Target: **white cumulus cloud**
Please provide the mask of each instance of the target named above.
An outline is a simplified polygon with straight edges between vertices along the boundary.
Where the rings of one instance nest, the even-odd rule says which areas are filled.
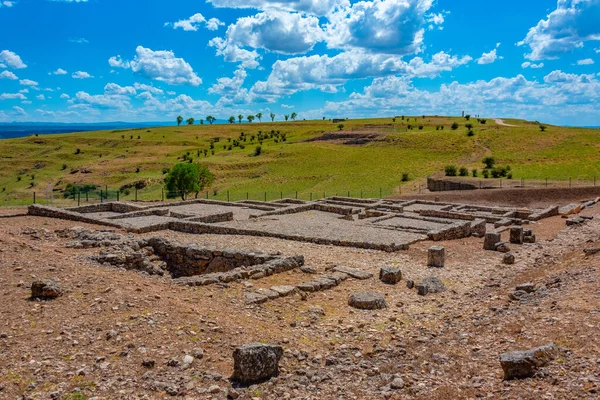
[[[490,64],[494,63],[495,61],[499,59],[503,59],[503,57],[497,55],[497,49],[499,48],[500,44],[501,43],[497,43],[495,48],[489,52],[487,53],[484,52],[481,57],[477,59],[477,63],[481,65]]]
[[[77,71],[72,74],[72,78],[77,79],[83,79],[94,78],[88,72],[82,71]]]
[[[139,46],[136,49],[136,55],[132,61],[124,61],[118,56],[109,58],[109,64],[114,67],[129,68],[136,74],[151,79],[165,82],[171,85],[185,85],[198,86],[202,83],[202,79],[198,77],[191,66],[182,58],[177,58],[172,51],[164,50],[153,51],[153,50]]]
[[[217,18],[210,18],[208,21],[201,13],[197,13],[186,19],[180,20],[176,22],[172,23],[165,23],[165,26],[171,26],[175,29],[180,28],[186,31],[197,31],[200,25],[204,25],[207,29],[212,30],[218,30],[220,26],[224,26],[225,24]]]
[[[19,81],[20,84],[24,86],[38,86],[38,82],[28,79],[23,79]]]
[[[18,69],[22,69],[28,66],[22,62],[20,56],[13,52],[8,50],[2,50],[0,53],[0,62],[6,65],[10,68]]]
[[[67,73],[67,71],[63,69],[59,68],[51,73],[54,75],[66,75]]]
[[[349,5],[349,0],[246,0],[242,1],[238,0],[206,0],[216,7],[233,8],[251,8],[265,11],[270,10],[275,10],[293,12],[302,12],[319,16],[324,16],[330,13],[337,8],[344,7]]]
[[[579,60],[577,62],[577,65],[593,65],[595,63],[593,59],[589,58],[585,59]]]
[[[535,61],[547,59],[557,59],[560,55],[575,49],[583,47],[586,41],[600,41],[600,0],[558,0],[556,9],[549,14],[535,26],[531,28],[524,39],[517,44],[521,46],[528,45],[531,51],[524,56],[529,59]]]
[[[6,79],[13,80],[17,80],[18,78],[13,72],[7,71],[6,70],[1,73],[0,74],[0,79]]]
[[[528,68],[537,69],[542,68],[544,67],[544,63],[539,63],[537,64],[526,61],[521,64],[521,67],[525,69]]]

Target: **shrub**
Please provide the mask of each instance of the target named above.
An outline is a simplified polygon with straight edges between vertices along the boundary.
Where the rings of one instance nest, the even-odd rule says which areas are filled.
[[[445,168],[445,175],[448,176],[456,176],[457,174],[457,170],[456,166],[452,165],[447,165]]]
[[[262,153],[262,146],[258,145],[260,146],[256,146],[256,147],[253,154],[255,155],[253,156],[260,156]]]
[[[482,173],[482,175],[485,179],[489,178],[489,170],[485,169],[484,169]]]
[[[436,131],[439,131],[440,127],[438,126],[436,126]]]
[[[401,181],[404,182],[410,181],[409,180],[409,174],[407,173],[402,173]]]
[[[139,173],[140,171],[140,167],[136,167],[136,171],[134,172]]]
[[[493,168],[496,162],[494,158],[487,156],[489,157],[484,157],[482,161],[485,166],[486,169],[490,169]]]
[[[80,148],[77,148],[75,152],[76,156],[78,154],[81,154],[81,152]]]
[[[479,119],[480,124],[486,124],[487,120],[485,119]]]
[[[473,128],[473,125],[471,123],[467,123],[466,125],[465,123],[465,127],[470,130],[474,129]]]
[[[165,179],[165,185],[168,192],[175,192],[181,195],[183,201],[186,194],[195,192],[197,197],[199,192],[208,187],[214,182],[215,178],[208,168],[199,164],[189,164],[181,163],[175,165],[171,170]]]
[[[337,126],[340,131],[344,129],[344,124],[340,124]]]
[[[471,116],[470,114],[466,114],[468,115],[464,115],[466,116],[464,117],[467,121],[470,120]]]
[[[423,125],[419,125],[418,128],[419,130],[423,130]]]
[[[507,174],[506,178],[510,180],[513,178],[512,172],[511,172]]]
[[[61,170],[66,170],[68,167],[66,163],[64,163],[63,165],[62,163],[62,167]]]
[[[468,137],[471,137],[475,135],[475,133],[471,130],[469,130],[467,134]]]
[[[451,129],[454,130],[458,129],[459,125],[457,122],[455,122],[451,125]]]
[[[548,128],[544,125],[540,125],[539,127],[542,132],[543,132]]]
[[[492,178],[500,178],[502,173],[501,168],[494,168],[492,169],[491,170],[491,174]]]
[[[170,169],[171,168],[165,167],[163,168],[162,169],[162,174],[164,175],[168,173],[169,173]]]
[[[478,170],[476,169],[472,169],[472,175],[473,177],[477,177],[478,175]]]
[[[463,167],[462,166],[459,170],[459,176],[465,177],[469,175],[469,172],[467,168]]]
[[[442,124],[440,127],[441,130],[444,130],[444,126]]]

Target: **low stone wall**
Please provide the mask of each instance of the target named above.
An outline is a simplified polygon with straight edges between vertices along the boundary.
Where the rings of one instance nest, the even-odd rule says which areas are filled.
[[[471,222],[466,222],[461,224],[458,223],[449,225],[450,226],[437,230],[428,232],[428,238],[433,241],[452,240],[463,238],[471,236]]]
[[[381,200],[369,199],[359,199],[347,197],[337,196],[333,196],[328,198],[327,199],[327,200],[340,201],[346,202],[363,205],[374,204],[379,202]]]
[[[149,208],[148,206],[140,206],[128,203],[114,202],[106,202],[104,203],[100,203],[89,205],[67,208],[66,210],[84,214],[86,213],[109,212],[124,213],[128,213],[138,211],[145,210]]]
[[[213,215],[193,217],[186,219],[189,221],[196,222],[211,223],[215,223],[233,221],[234,217],[233,216],[233,212],[225,212],[227,213],[213,214]]]
[[[471,222],[470,231],[471,229],[471,234],[472,236],[481,237],[485,236],[487,222],[483,219],[475,219],[475,220]]]
[[[104,219],[111,220],[116,220],[126,218],[131,218],[149,216],[156,215],[161,216],[165,216],[169,214],[169,209],[159,209],[157,210],[146,210],[130,212],[124,213],[120,215],[108,217]],[[114,208],[113,211],[114,213]]]
[[[480,214],[470,214],[459,212],[451,211],[429,210],[419,210],[417,213],[423,216],[428,216],[445,218],[452,219],[466,220],[471,221],[477,219],[483,219],[490,223],[494,223],[501,220],[503,218],[490,215]]]
[[[256,252],[252,252],[228,250],[219,251],[201,247],[194,245],[186,245],[176,242],[171,242],[159,237],[154,237],[147,240],[148,246],[152,247],[155,254],[162,258],[166,262],[168,270],[174,278],[186,276],[193,276],[206,274],[227,272],[243,266],[248,267],[255,265],[262,264],[277,259],[277,255],[272,255]],[[303,257],[301,260],[303,265]]]
[[[191,222],[178,221],[174,221],[169,224],[169,229],[188,233],[199,234],[243,235],[248,236],[270,237],[288,240],[298,241],[326,245],[333,245],[343,247],[352,247],[379,250],[389,252],[408,250],[410,244],[406,243],[397,244],[393,243],[388,245],[368,242],[359,242],[343,241],[331,239],[302,236],[300,235],[289,235],[271,232],[246,229],[242,229]]]
[[[273,203],[284,204],[297,204],[295,205],[302,204],[306,204],[307,202],[303,200],[289,198],[286,198],[282,199],[273,201]]]
[[[470,190],[475,190],[480,188],[477,184],[468,183],[464,182],[441,179],[427,178],[427,187],[429,191],[434,192],[447,191]]]
[[[122,226],[117,223],[114,223],[107,221],[89,218],[83,215],[76,212],[49,207],[41,205],[30,205],[28,208],[28,215],[45,217],[62,219],[93,224],[114,227],[119,228]]]

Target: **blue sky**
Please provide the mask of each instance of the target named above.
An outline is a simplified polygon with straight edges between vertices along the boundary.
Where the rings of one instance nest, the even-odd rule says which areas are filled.
[[[300,119],[435,114],[458,115],[461,111],[493,117],[513,117],[569,125],[600,125],[600,0],[517,0],[493,1],[469,0],[187,0],[160,1],[86,0],[0,0],[0,121],[100,122],[105,121],[172,121],[178,114],[200,120],[211,114],[221,120],[237,114],[276,113],[276,121],[295,111]]]

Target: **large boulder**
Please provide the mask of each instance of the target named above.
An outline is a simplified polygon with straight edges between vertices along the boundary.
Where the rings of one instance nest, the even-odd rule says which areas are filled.
[[[442,292],[446,290],[446,288],[442,281],[438,277],[432,276],[423,279],[415,286],[417,290],[418,294],[424,296],[429,293],[437,293]]]
[[[496,250],[496,246],[500,241],[501,243],[501,238],[500,233],[496,232],[488,232],[485,234],[484,245],[484,250]]]
[[[249,384],[262,381],[278,374],[278,365],[283,353],[283,349],[281,346],[258,343],[250,343],[237,348],[233,351],[234,365],[234,370],[232,380],[245,384]]]
[[[402,280],[402,273],[399,268],[391,267],[384,267],[380,269],[379,278],[383,283],[390,284],[395,284]]]
[[[53,299],[59,297],[63,295],[63,290],[56,281],[50,280],[37,280],[32,283],[31,288],[31,298],[36,299]]]
[[[359,309],[365,310],[369,310],[382,309],[387,308],[387,304],[384,296],[378,293],[370,292],[356,292],[351,295],[349,299],[348,304],[352,307]]]
[[[504,380],[529,378],[534,375],[539,368],[544,366],[557,357],[559,350],[554,344],[550,344],[526,351],[514,351],[501,354],[500,359],[501,366],[504,372]]]

